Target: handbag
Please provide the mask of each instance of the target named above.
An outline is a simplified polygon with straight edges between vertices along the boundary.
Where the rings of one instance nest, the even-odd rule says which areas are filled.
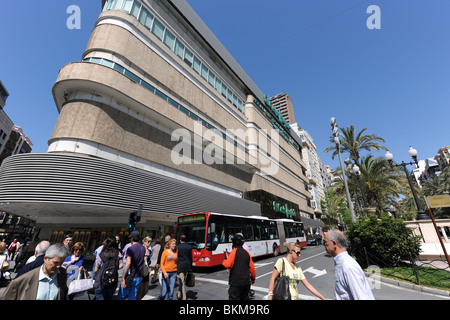
[[[9,267],[8,258],[7,254],[4,254],[5,258],[4,262],[2,264],[1,268],[1,272],[2,272],[6,271]]]
[[[275,300],[291,300],[291,296],[289,286],[289,277],[286,275],[285,270],[285,266],[284,259],[282,260],[283,262],[282,271],[279,276],[275,280],[272,299]]]
[[[86,270],[83,271],[85,272],[79,272],[77,278],[70,283],[68,291],[68,295],[70,295],[85,292],[94,288],[94,279],[90,278],[88,275]],[[84,279],[80,279],[82,274],[84,275]]]
[[[143,271],[143,277],[147,277],[149,274],[149,270],[150,268],[148,264],[145,260],[144,258]]]
[[[186,276],[186,280],[185,283],[187,287],[194,287],[195,285],[195,276],[193,272],[191,271],[189,272],[188,272]]]
[[[130,274],[127,274],[125,278],[125,282],[126,288],[130,288],[132,285],[133,280],[134,276]]]

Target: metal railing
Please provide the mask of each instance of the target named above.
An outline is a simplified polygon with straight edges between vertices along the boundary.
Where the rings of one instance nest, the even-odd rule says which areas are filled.
[[[423,260],[410,254],[409,255],[409,259],[405,259],[405,257],[393,258],[388,258],[384,256],[380,256],[372,253],[364,248],[364,252],[354,256],[363,268],[368,268],[375,265],[379,267],[381,271],[381,275],[397,279],[401,281],[413,282],[414,284],[450,290],[450,266],[447,261],[438,259],[432,260]]]

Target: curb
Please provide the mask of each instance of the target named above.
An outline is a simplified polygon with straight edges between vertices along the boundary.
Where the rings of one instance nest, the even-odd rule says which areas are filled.
[[[426,293],[443,296],[446,297],[450,297],[450,291],[434,288],[423,286],[402,281],[377,275],[376,279],[382,282],[408,289],[421,292]],[[365,271],[366,277],[370,278],[374,278],[373,274],[366,272]]]

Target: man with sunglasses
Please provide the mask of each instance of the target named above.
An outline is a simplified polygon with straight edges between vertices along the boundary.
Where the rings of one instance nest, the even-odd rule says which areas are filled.
[[[335,271],[335,300],[374,300],[374,297],[368,283],[364,273],[358,263],[347,253],[347,240],[344,234],[340,230],[333,229],[326,233],[323,243],[327,253],[334,257]]]

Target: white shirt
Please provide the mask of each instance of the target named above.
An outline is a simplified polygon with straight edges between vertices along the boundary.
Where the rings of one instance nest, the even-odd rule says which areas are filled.
[[[37,293],[36,300],[57,300],[59,288],[58,290],[58,284],[57,275],[59,271],[50,277],[44,274],[43,269],[44,265],[40,267],[39,276],[39,281]]]
[[[335,300],[375,300],[366,278],[364,272],[356,261],[355,261],[346,251],[334,257],[335,269]]]

